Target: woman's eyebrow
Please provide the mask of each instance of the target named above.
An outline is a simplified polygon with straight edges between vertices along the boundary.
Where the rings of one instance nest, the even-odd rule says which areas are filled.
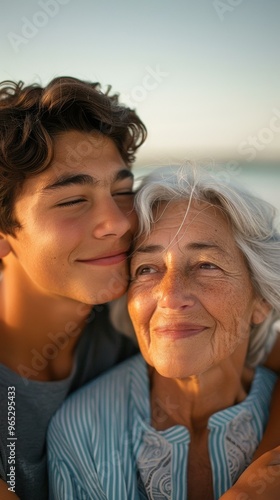
[[[224,253],[225,251],[222,247],[215,243],[209,242],[194,242],[186,245],[186,249],[187,248],[195,250],[214,249]]]
[[[58,189],[64,187],[71,185],[90,185],[92,186],[100,183],[100,180],[90,175],[86,174],[63,174],[58,177],[55,181],[45,186],[41,191],[46,191]],[[134,176],[133,176],[132,172],[127,169],[122,169],[115,174],[112,182],[116,182],[122,180],[126,178],[130,178],[133,180]]]
[[[142,253],[155,253],[162,252],[165,248],[164,246],[160,245],[144,245],[140,246],[133,251],[133,254]]]
[[[225,254],[227,253],[225,249],[214,243],[206,242],[194,242],[192,243],[187,243],[183,248],[186,250],[199,250],[212,249],[216,250],[220,253]],[[142,245],[135,249],[133,253],[135,254],[140,253],[155,253],[164,251],[166,248],[165,246],[156,244],[152,244],[150,245]]]
[[[186,246],[186,249],[193,250],[201,251],[206,250],[213,250],[219,255],[222,257],[232,257],[231,252],[230,254],[226,246],[218,244],[219,243],[209,242],[194,242]]]

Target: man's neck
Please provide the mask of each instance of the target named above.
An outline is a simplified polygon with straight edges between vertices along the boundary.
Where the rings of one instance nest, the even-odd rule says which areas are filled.
[[[1,326],[0,331],[1,345],[0,362],[12,370],[22,375],[22,367],[26,367],[27,373],[29,369],[29,378],[39,380],[55,380],[67,377],[71,371],[75,347],[80,337],[92,307],[63,298],[46,296],[36,290],[21,290],[20,286],[15,287],[3,278],[0,288],[0,316]]]

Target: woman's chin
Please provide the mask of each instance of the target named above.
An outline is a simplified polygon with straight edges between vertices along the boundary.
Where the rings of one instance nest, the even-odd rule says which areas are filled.
[[[195,376],[198,376],[210,369],[212,365],[210,366],[207,362],[206,364],[198,360],[194,362],[194,359],[190,362],[186,359],[181,360],[177,359],[176,361],[171,359],[160,359],[158,358],[156,362],[157,363],[153,363],[154,369],[162,376],[167,378],[178,379],[184,379]]]

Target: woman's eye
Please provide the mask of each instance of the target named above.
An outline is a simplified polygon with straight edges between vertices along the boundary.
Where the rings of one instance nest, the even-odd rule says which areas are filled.
[[[73,206],[81,203],[85,201],[84,199],[74,199],[69,201],[58,203],[58,206],[64,206],[62,207],[69,206]]]
[[[143,276],[148,276],[157,272],[157,270],[153,267],[145,265],[145,266],[143,265],[136,269],[132,274],[132,279],[139,278]]]
[[[204,262],[199,264],[199,268],[209,270],[213,270],[211,269],[215,270],[219,269],[219,267],[212,263],[208,262]]]
[[[156,272],[157,271],[153,268],[147,266],[145,267],[139,268],[141,269],[137,271],[137,274],[143,275],[147,274],[151,274]]]

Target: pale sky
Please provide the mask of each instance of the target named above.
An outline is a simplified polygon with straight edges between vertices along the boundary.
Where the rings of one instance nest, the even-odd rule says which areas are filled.
[[[114,90],[120,93],[122,101],[136,108],[148,129],[149,137],[138,157],[137,165],[198,158],[215,160],[234,158],[241,163],[266,162],[273,160],[280,165],[280,0],[61,0],[0,0],[1,9],[0,30],[0,80],[22,80],[27,83],[38,82],[45,84],[55,76],[68,75],[94,81],[98,80],[104,86],[111,84]]]

